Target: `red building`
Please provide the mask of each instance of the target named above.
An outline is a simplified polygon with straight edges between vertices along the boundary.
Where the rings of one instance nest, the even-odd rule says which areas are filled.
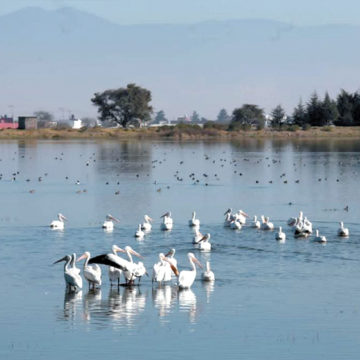
[[[18,123],[15,123],[11,117],[7,117],[7,115],[1,116],[0,114],[0,129],[7,129],[11,128],[15,129],[18,128]]]

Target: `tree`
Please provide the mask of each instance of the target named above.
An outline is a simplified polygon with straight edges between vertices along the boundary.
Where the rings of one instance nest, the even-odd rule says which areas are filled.
[[[95,118],[89,117],[85,117],[81,119],[82,121],[82,125],[85,127],[95,127],[97,124],[97,120]]]
[[[286,116],[286,114],[284,110],[281,105],[279,105],[274,109],[272,110],[271,115],[272,119],[271,124],[272,127],[279,127],[282,123],[284,120]]]
[[[224,108],[220,110],[216,121],[222,123],[226,123],[230,122],[231,119],[226,110],[226,108],[225,110]]]
[[[165,115],[165,112],[162,110],[161,110],[157,112],[155,116],[154,122],[158,124],[162,122],[166,122],[168,121]]]
[[[199,123],[200,122],[200,118],[199,114],[195,111],[194,110],[191,116],[191,122],[195,123]]]
[[[49,127],[49,123],[53,121],[53,116],[50,112],[41,110],[39,111],[34,112],[35,117],[36,116],[38,120],[37,125],[38,123],[38,128],[45,128]]]
[[[355,125],[360,125],[360,94],[359,92],[355,92],[352,97],[352,113],[353,121]]]
[[[139,123],[150,120],[150,115],[152,112],[152,108],[149,104],[151,100],[151,92],[134,84],[128,84],[126,88],[120,88],[112,90],[107,90],[101,93],[95,93],[93,98],[91,100],[94,105],[98,107],[99,118],[102,122],[110,121],[118,124],[124,127],[137,122]]]
[[[334,124],[337,120],[339,116],[339,111],[338,113],[336,102],[332,100],[331,99],[328,93],[326,92],[324,99],[322,103],[323,118],[321,126],[322,125],[327,125]]]
[[[240,108],[238,108],[234,109],[232,116],[232,123],[238,123],[242,125],[245,125],[260,124],[258,123],[265,120],[263,109],[260,108],[256,105],[250,104],[245,104]]]
[[[337,98],[337,107],[339,114],[339,121],[340,125],[351,125],[353,122],[353,111],[352,96],[344,90],[342,89],[340,93]]]
[[[310,98],[309,102],[307,104],[306,110],[308,121],[311,126],[322,126],[323,124],[323,118],[324,120],[322,102],[320,101],[316,92],[314,92]]]
[[[295,125],[304,126],[307,122],[307,116],[306,111],[301,99],[300,98],[299,104],[294,109],[292,117],[293,121],[293,122]]]

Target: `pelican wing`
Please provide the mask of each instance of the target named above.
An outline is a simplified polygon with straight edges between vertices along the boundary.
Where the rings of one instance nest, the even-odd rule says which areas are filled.
[[[94,257],[91,258],[88,263],[91,264],[101,264],[111,266],[124,271],[127,271],[126,260],[123,259],[115,255],[111,254],[105,254]]]

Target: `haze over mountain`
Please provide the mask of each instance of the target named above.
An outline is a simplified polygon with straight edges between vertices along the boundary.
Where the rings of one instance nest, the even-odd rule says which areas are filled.
[[[225,107],[230,111],[246,102],[259,104],[269,111],[280,102],[290,111],[302,95],[305,101],[315,89],[322,95],[326,89],[334,95],[342,88],[354,91],[359,88],[360,68],[360,50],[357,44],[360,37],[360,26],[332,25],[313,27],[297,27],[284,23],[262,19],[252,20],[209,21],[196,24],[133,25],[121,26],[90,14],[69,8],[51,11],[34,8],[27,8],[0,17],[0,69],[1,79],[0,114],[9,112],[9,105],[14,105],[16,115],[28,113],[41,109],[53,111],[59,117],[63,107],[79,116],[95,115],[96,110],[89,101],[94,92],[122,86],[132,82],[152,90],[154,110],[164,109],[170,118],[197,110],[201,115],[214,119],[220,108]]]

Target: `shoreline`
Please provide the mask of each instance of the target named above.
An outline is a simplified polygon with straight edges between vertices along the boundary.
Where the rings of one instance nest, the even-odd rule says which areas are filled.
[[[124,129],[104,128],[92,128],[76,130],[74,129],[40,129],[32,130],[0,129],[0,140],[15,140],[38,139],[58,140],[75,139],[107,139],[130,140],[175,140],[179,141],[194,140],[206,140],[229,141],[255,138],[258,139],[328,139],[349,138],[353,139],[360,138],[360,127],[338,127],[334,128],[322,127],[315,127],[308,130],[284,131],[266,129],[260,130],[249,130],[229,131],[211,128],[205,129],[197,127],[188,126],[179,128],[175,127],[157,128]]]

